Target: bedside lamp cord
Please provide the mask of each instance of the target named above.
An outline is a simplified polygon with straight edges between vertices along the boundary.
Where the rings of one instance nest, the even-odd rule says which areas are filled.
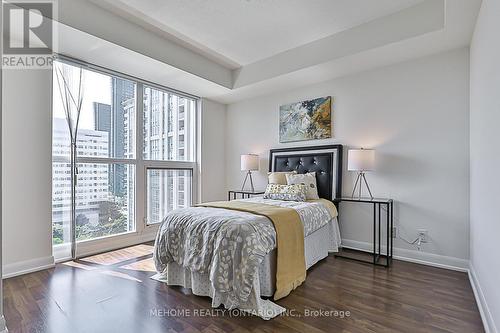
[[[415,239],[416,240],[410,241],[409,241],[405,238],[399,234],[395,235],[398,237],[395,237],[402,240],[405,242],[410,245],[416,245],[418,251],[421,251],[421,238],[420,236]],[[397,225],[400,225],[399,221],[397,218],[393,217],[394,219],[397,223]],[[383,209],[388,214],[387,209],[386,207],[382,207],[382,211]],[[401,231],[400,232],[401,234]]]

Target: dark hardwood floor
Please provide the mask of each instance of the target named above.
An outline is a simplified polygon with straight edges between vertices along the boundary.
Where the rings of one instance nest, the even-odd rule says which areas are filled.
[[[467,275],[463,273],[397,261],[388,269],[330,256],[309,270],[307,282],[278,303],[290,310],[289,315],[266,321],[256,317],[240,316],[236,313],[208,312],[211,308],[209,298],[194,296],[186,289],[174,287],[149,279],[155,273],[151,257],[152,246],[147,244],[89,257],[73,262],[58,264],[55,268],[4,280],[4,312],[10,332],[85,332],[338,332],[484,332],[478,310]]]

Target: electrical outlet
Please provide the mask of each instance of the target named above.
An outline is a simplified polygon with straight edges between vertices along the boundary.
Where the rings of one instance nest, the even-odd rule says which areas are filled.
[[[425,229],[418,229],[418,236],[420,239],[421,243],[427,243],[428,241],[428,231]]]
[[[396,226],[395,225],[392,229],[392,238],[397,238],[397,232],[398,230]]]

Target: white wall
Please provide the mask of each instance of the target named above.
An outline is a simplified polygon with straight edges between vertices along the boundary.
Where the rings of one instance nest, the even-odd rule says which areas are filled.
[[[430,243],[423,245],[423,253],[417,252],[400,240],[395,241],[395,254],[422,260],[465,268],[469,254],[469,137],[468,133],[469,121],[468,107],[469,71],[468,49],[465,48],[346,77],[288,92],[261,97],[229,105],[227,113],[226,161],[227,187],[234,188],[240,186],[243,175],[239,170],[239,156],[243,153],[258,153],[261,157],[261,170],[256,176],[256,188],[265,189],[269,149],[274,147],[336,143],[357,147],[374,147],[377,151],[378,171],[367,176],[375,196],[395,198],[395,221],[406,238],[416,238],[417,229],[423,228],[429,231]],[[278,105],[328,95],[333,97],[334,139],[285,144],[279,144],[278,131]],[[343,238],[352,244],[363,248],[371,238],[371,206],[364,209],[345,203],[341,205]],[[355,174],[345,171],[343,193],[350,194]]]
[[[1,139],[2,131],[3,110],[2,107],[2,93],[3,69],[4,68],[0,67],[0,267],[2,267],[2,235],[2,201],[3,189],[1,173],[2,167],[2,158],[1,154],[2,150],[2,137]],[[3,313],[3,291],[2,274],[2,270],[0,270],[0,331],[2,333],[7,331],[5,320]],[[0,25],[0,55],[3,55],[3,25]],[[0,17],[3,17],[3,6],[0,5]]]
[[[226,199],[227,193],[225,190],[225,147],[226,107],[225,105],[203,98],[202,103],[200,126],[200,151],[201,155],[200,164],[200,189],[199,194],[200,202],[204,202],[222,200]]]
[[[500,28],[500,2],[495,0],[483,0],[482,6],[478,19],[470,50],[470,137],[470,207],[471,211],[470,226],[470,248],[471,270],[479,297],[485,320],[491,332],[497,332],[500,327],[500,289],[498,285],[500,278],[500,261],[498,254],[500,247],[500,218],[498,212],[498,206],[500,202],[500,180],[499,176],[500,156],[499,152],[500,134],[499,128],[500,120],[500,46],[498,39]]]
[[[52,252],[51,199],[51,81],[52,74],[50,70],[12,70],[4,70],[3,81],[3,95],[2,152],[3,168],[2,172],[3,210],[2,214],[3,227],[2,240],[4,276],[16,272],[28,270],[32,267],[38,267],[53,264]]]

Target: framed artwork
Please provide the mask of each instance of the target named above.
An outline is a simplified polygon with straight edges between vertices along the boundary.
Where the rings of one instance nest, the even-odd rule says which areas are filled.
[[[332,138],[332,120],[331,116],[332,100],[331,96],[314,99],[280,106],[279,134],[280,138],[280,143]]]

